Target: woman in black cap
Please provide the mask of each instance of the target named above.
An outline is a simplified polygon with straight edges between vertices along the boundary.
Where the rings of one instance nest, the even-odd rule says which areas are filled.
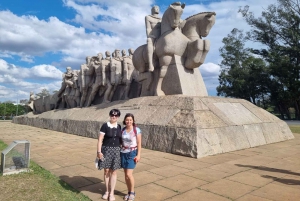
[[[114,193],[116,183],[117,179],[117,169],[121,169],[120,148],[122,139],[121,126],[117,122],[121,114],[118,109],[112,109],[109,113],[110,118],[109,122],[103,124],[100,130],[97,147],[97,157],[99,158],[98,167],[99,170],[104,169],[104,179],[106,187],[106,191],[101,198],[106,199],[115,200]]]

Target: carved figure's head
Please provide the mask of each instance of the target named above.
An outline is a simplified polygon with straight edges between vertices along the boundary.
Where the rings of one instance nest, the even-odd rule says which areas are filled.
[[[102,60],[103,56],[102,53],[98,53],[97,56],[97,58],[99,61]]]
[[[70,67],[66,67],[67,74],[68,73],[72,73],[72,68]]]
[[[151,12],[152,15],[157,14],[159,14],[160,8],[159,10],[159,6],[156,5],[152,7]]]
[[[122,51],[122,55],[123,57],[126,56],[126,50],[124,48]]]
[[[117,49],[113,52],[115,53],[115,57],[117,57],[117,58],[121,56],[120,50],[118,49]]]
[[[89,64],[91,60],[92,57],[88,56],[86,58],[86,64]]]
[[[105,52],[106,57],[110,57],[111,55],[112,54],[108,51]]]
[[[134,54],[134,50],[131,48],[128,49],[129,55],[133,55]]]

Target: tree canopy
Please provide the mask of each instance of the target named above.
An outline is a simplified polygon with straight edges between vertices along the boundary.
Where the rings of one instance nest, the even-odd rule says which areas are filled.
[[[265,84],[269,79],[265,62],[260,58],[256,58],[250,54],[249,49],[245,48],[245,37],[242,31],[237,29],[233,29],[229,35],[223,39],[224,46],[220,50],[221,55],[223,59],[220,65],[221,67],[221,72],[219,76],[219,82],[220,84],[217,88],[217,95],[221,95],[227,97],[231,97],[242,98],[250,101],[255,104],[257,99],[263,96],[267,91]]]
[[[278,0],[276,4],[271,4],[262,12],[261,16],[256,17],[248,11],[252,9],[247,6],[240,10],[251,29],[245,35],[240,31],[236,30],[223,39],[224,46],[219,50],[223,59],[221,65],[221,73],[219,77],[220,84],[217,89],[219,95],[229,96],[248,99],[254,103],[256,98],[268,96],[272,104],[277,107],[282,116],[286,115],[290,119],[289,108],[293,107],[296,112],[296,118],[300,119],[299,111],[300,65],[300,0]],[[261,49],[252,49],[244,47],[247,40],[262,44]]]

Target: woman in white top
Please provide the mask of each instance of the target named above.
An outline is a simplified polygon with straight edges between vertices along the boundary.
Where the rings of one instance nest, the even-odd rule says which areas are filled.
[[[125,179],[128,191],[128,194],[124,196],[124,200],[133,201],[135,197],[133,171],[136,165],[140,160],[141,156],[141,130],[137,127],[135,125],[134,115],[129,113],[125,115],[124,119],[123,124],[126,125],[122,130],[122,139],[121,160],[121,165],[124,170],[125,175]]]

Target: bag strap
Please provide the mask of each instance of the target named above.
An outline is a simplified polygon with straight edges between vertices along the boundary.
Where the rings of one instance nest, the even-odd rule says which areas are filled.
[[[137,135],[137,131],[136,126],[133,126],[133,130],[136,137]],[[125,127],[122,129],[122,133],[125,131],[126,127]]]

